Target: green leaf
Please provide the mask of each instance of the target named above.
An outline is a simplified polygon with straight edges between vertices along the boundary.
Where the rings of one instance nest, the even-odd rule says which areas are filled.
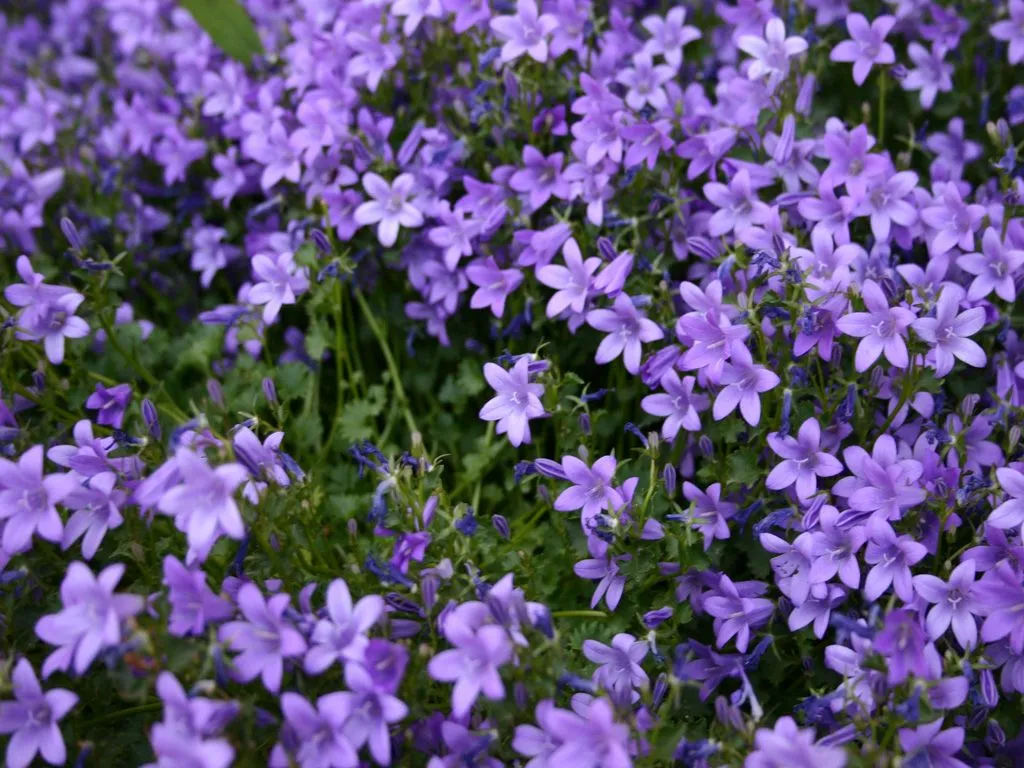
[[[180,0],[181,5],[190,13],[197,24],[202,27],[217,45],[229,56],[247,65],[251,62],[253,55],[263,55],[263,47],[255,27],[249,15],[237,0]]]
[[[751,451],[744,451],[730,454],[728,460],[730,472],[730,479],[740,484],[752,486],[759,480],[763,471],[758,467],[757,454]]]

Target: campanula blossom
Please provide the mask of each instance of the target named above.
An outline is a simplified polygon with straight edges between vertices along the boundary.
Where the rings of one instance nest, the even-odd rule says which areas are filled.
[[[543,384],[531,383],[529,369],[530,359],[526,356],[522,356],[509,371],[493,363],[485,363],[483,371],[486,380],[496,393],[480,410],[479,417],[487,421],[497,421],[496,433],[507,434],[512,445],[516,447],[532,441],[528,420],[541,417],[546,413],[539,399],[544,393]]]
[[[831,61],[853,63],[853,79],[858,86],[863,85],[873,65],[890,65],[896,63],[895,53],[891,45],[885,42],[886,37],[897,21],[894,17],[887,15],[878,16],[869,23],[863,14],[853,13],[846,16],[846,25],[851,39],[840,42],[831,50],[830,57]]]

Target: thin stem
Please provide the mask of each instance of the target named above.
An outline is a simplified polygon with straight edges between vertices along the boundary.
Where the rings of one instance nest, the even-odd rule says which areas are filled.
[[[392,383],[396,396],[401,403],[403,415],[411,435],[420,433],[411,412],[410,404],[402,383],[397,365],[387,341],[385,334],[359,288],[354,287],[353,292],[366,321],[377,341],[392,379]]]
[[[565,611],[558,611],[551,614],[553,618],[572,618],[576,617],[583,618],[604,618],[608,615],[603,611],[591,610],[567,610]]]

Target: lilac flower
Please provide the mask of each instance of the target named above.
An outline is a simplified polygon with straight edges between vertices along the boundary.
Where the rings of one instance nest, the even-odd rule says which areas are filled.
[[[615,80],[627,88],[625,99],[627,104],[634,110],[639,110],[648,104],[656,110],[663,110],[669,102],[663,86],[675,77],[675,69],[667,64],[654,65],[650,53],[642,51],[632,56],[632,65],[619,70]]]
[[[819,514],[819,530],[811,533],[813,562],[808,577],[810,583],[821,583],[827,581],[837,574],[843,584],[852,589],[859,589],[861,575],[857,553],[866,541],[866,533],[863,526],[859,526],[844,530],[838,527],[839,512],[834,506],[824,505]]]
[[[460,259],[473,253],[472,239],[480,233],[483,224],[471,216],[470,212],[464,209],[452,210],[448,201],[443,201],[436,212],[441,224],[430,229],[427,235],[431,242],[443,250],[445,266],[451,271],[456,268]]]
[[[692,345],[679,361],[678,367],[684,370],[704,369],[707,376],[713,383],[720,383],[727,362],[734,352],[750,334],[750,329],[744,324],[733,325],[728,316],[715,311],[687,313],[677,320],[675,331],[677,337],[684,341],[691,340]]]
[[[101,383],[97,383],[95,391],[86,401],[86,408],[98,410],[96,421],[98,424],[121,428],[126,408],[131,399],[132,393],[130,384],[121,384],[108,388]]]
[[[122,621],[139,613],[143,607],[143,598],[129,594],[115,594],[114,590],[126,569],[122,564],[112,564],[96,575],[84,564],[77,561],[70,564],[60,588],[63,610],[44,616],[36,623],[35,632],[44,642],[59,647],[49,655],[42,668],[44,679],[56,670],[64,671],[73,666],[76,674],[82,675],[101,651],[119,645],[122,639]]]
[[[1008,248],[1004,245],[998,232],[989,226],[982,237],[982,253],[966,253],[957,258],[957,264],[965,271],[975,276],[967,292],[967,300],[974,301],[985,298],[994,290],[997,296],[1007,302],[1014,302],[1017,294],[1015,282],[1016,274],[1024,263],[1024,250]],[[970,248],[974,247],[973,237],[971,237]],[[979,208],[982,206],[968,206],[968,208]]]
[[[470,299],[470,307],[476,309],[489,308],[495,317],[503,317],[506,298],[520,286],[523,280],[522,271],[513,268],[502,270],[492,256],[475,260],[466,267],[466,275],[470,282],[478,288]]]
[[[408,707],[379,682],[367,667],[359,663],[350,663],[345,666],[345,682],[350,691],[339,694],[346,699],[349,714],[344,726],[344,734],[357,751],[364,743],[368,743],[371,754],[378,764],[385,766],[391,763],[391,742],[389,726],[404,719],[408,713]]]
[[[562,169],[564,156],[561,152],[545,157],[537,148],[527,144],[523,151],[523,162],[525,167],[513,173],[509,180],[509,186],[514,190],[527,196],[530,207],[535,210],[541,207],[553,196],[562,199],[568,199],[570,194],[569,184],[563,177]],[[520,4],[533,4],[532,0],[519,0]]]
[[[89,482],[73,489],[65,498],[63,502],[66,507],[75,511],[66,523],[61,541],[62,549],[67,550],[76,540],[84,535],[82,546],[82,556],[89,561],[95,554],[108,530],[117,528],[124,522],[118,507],[126,502],[126,494],[122,491],[113,489],[117,478],[111,473],[102,473],[91,478]]]
[[[363,187],[372,199],[360,205],[354,212],[355,221],[361,225],[377,224],[377,236],[380,243],[387,248],[393,246],[397,240],[401,227],[412,228],[420,227],[424,221],[423,214],[409,199],[413,192],[415,178],[409,173],[400,174],[391,185],[376,173],[368,172],[362,178]]]
[[[902,81],[902,88],[909,91],[920,90],[920,104],[926,110],[930,110],[938,93],[951,91],[953,66],[944,61],[946,50],[944,46],[934,43],[930,52],[917,42],[911,42],[908,46],[908,54],[915,66]]]
[[[72,473],[43,475],[43,446],[34,446],[25,451],[16,463],[0,457],[0,519],[7,520],[3,530],[2,549],[8,554],[15,554],[28,549],[33,533],[48,541],[58,542],[62,538],[63,526],[55,504],[65,499],[79,483]]]
[[[751,35],[742,35],[737,42],[737,47],[754,58],[747,71],[748,77],[752,80],[758,80],[767,76],[769,89],[774,90],[777,85],[789,75],[789,59],[806,51],[808,46],[804,38],[796,36],[786,37],[785,25],[781,19],[773,18],[765,26],[763,38]]]
[[[562,461],[562,466],[568,479],[573,485],[561,492],[554,502],[554,509],[564,512],[581,509],[584,522],[591,520],[604,510],[614,511],[623,506],[624,502],[620,494],[613,486],[613,478],[617,465],[614,456],[609,455],[598,459],[590,468],[583,461],[573,456],[565,456]]]
[[[342,579],[336,579],[329,585],[327,593],[326,617],[319,620],[314,627],[310,639],[312,645],[305,657],[305,669],[308,674],[320,674],[337,661],[361,659],[369,641],[365,634],[379,619],[384,610],[384,600],[376,595],[365,595],[354,605],[346,582]]]
[[[683,485],[683,495],[693,506],[688,515],[689,522],[702,534],[704,541],[704,551],[708,550],[715,539],[725,540],[730,537],[728,520],[735,516],[737,509],[737,504],[722,501],[721,496],[722,486],[720,482],[709,485],[706,491],[687,481]]]
[[[832,609],[841,603],[845,598],[846,594],[842,587],[835,585],[827,585],[820,597],[813,593],[802,603],[794,607],[787,620],[788,627],[792,631],[796,631],[812,623],[814,635],[819,639],[823,638],[828,627]]]
[[[603,597],[609,610],[614,611],[619,603],[626,585],[626,578],[619,568],[619,563],[630,561],[630,554],[614,556],[609,552],[608,545],[595,536],[590,535],[587,540],[588,548],[592,557],[578,562],[574,565],[573,572],[581,578],[598,582],[590,602],[591,608],[595,608]]]
[[[440,0],[396,0],[391,7],[391,12],[398,17],[404,17],[402,31],[407,36],[413,35],[424,18],[442,18],[444,12]]]
[[[782,490],[795,484],[798,497],[802,499],[808,499],[817,492],[817,477],[832,477],[842,472],[842,464],[832,455],[820,450],[820,426],[814,417],[804,421],[799,430],[797,438],[770,433],[767,438],[769,445],[776,454],[785,459],[771,471],[766,480],[766,487],[773,490]]]
[[[164,560],[164,574],[163,583],[168,591],[167,599],[171,607],[168,630],[171,634],[179,637],[188,635],[201,636],[208,622],[220,622],[232,617],[234,609],[230,602],[219,596],[214,594],[207,584],[206,576],[200,568],[190,569],[172,555],[167,555]]]
[[[911,227],[917,220],[917,212],[912,203],[904,199],[915,187],[918,181],[917,173],[905,171],[888,176],[877,176],[869,185],[866,196],[856,210],[857,215],[869,215],[873,234],[881,242],[889,242],[892,224],[896,224],[903,227]]]
[[[535,709],[537,726],[526,724],[516,726],[512,742],[512,748],[521,755],[531,758],[527,764],[532,768],[553,768],[564,760],[572,759],[577,750],[576,742],[582,731],[582,718],[574,712],[555,707],[552,700],[544,699],[538,703]]]
[[[927,494],[917,483],[923,471],[922,463],[912,458],[899,458],[895,440],[889,435],[883,434],[875,442],[871,456],[860,446],[851,446],[844,450],[844,458],[854,477],[842,478],[832,489],[838,495],[848,497],[851,509],[864,513],[877,513],[884,519],[895,520],[900,518],[902,509],[915,506],[925,500]]]
[[[272,481],[283,487],[289,486],[291,481],[281,461],[280,446],[285,434],[279,431],[272,433],[261,443],[258,437],[247,427],[241,427],[235,434],[232,442],[236,457],[256,481]]]
[[[622,137],[632,143],[625,156],[624,163],[627,168],[632,168],[644,163],[649,170],[653,170],[660,154],[671,149],[676,144],[671,136],[671,123],[667,120],[658,120],[651,123],[639,122],[625,128],[621,132]]]
[[[910,602],[914,596],[914,592],[910,567],[920,561],[927,553],[927,549],[907,535],[897,537],[891,526],[872,517],[867,523],[869,539],[865,554],[865,561],[873,566],[865,579],[864,594],[869,601],[875,601],[893,585],[898,597],[905,602]]]
[[[986,643],[992,643],[1008,637],[1009,645],[1015,654],[1024,654],[1024,623],[1020,619],[1024,611],[1024,585],[1021,581],[1020,575],[1009,561],[1004,560],[998,563],[983,576],[974,586],[974,598],[982,613],[986,618],[981,629],[981,640]]]
[[[265,167],[261,175],[261,186],[264,192],[268,192],[283,179],[297,184],[300,180],[302,169],[298,150],[294,147],[284,126],[280,121],[275,120],[268,129],[261,129],[249,134],[243,144],[243,149],[246,155]]]
[[[592,327],[608,334],[599,345],[594,360],[599,364],[606,364],[622,355],[626,370],[633,375],[638,374],[642,349],[641,344],[661,340],[665,334],[660,327],[637,310],[631,297],[621,292],[615,299],[611,309],[595,309],[588,312],[586,317],[587,323]]]
[[[982,347],[967,337],[979,332],[985,323],[985,310],[978,306],[957,314],[966,292],[957,285],[947,285],[942,291],[936,304],[936,317],[919,318],[913,322],[913,328],[922,339],[933,345],[932,352],[936,375],[944,377],[952,370],[956,358],[978,369],[986,364],[986,357]]]
[[[973,614],[978,612],[979,607],[973,596],[973,587],[976,570],[974,560],[964,560],[951,572],[948,583],[931,574],[918,574],[913,577],[913,585],[917,594],[933,606],[928,612],[926,619],[926,629],[930,640],[936,640],[944,634],[951,625],[956,639],[965,650],[972,650],[977,642],[977,626]]]
[[[227,464],[213,468],[201,457],[187,448],[179,448],[174,457],[181,474],[182,483],[171,488],[162,495],[157,506],[160,511],[175,518],[176,527],[187,534],[190,548],[197,552],[207,553],[220,532],[236,540],[244,537],[244,523],[233,496],[234,491],[250,476],[242,464]]]
[[[887,680],[892,685],[897,685],[903,682],[911,673],[919,677],[929,677],[929,666],[927,654],[926,636],[920,625],[919,617],[910,610],[903,609],[890,612],[885,618],[883,628],[873,639],[873,649],[884,657],[888,665]]]
[[[264,323],[271,324],[276,320],[282,306],[295,304],[297,295],[304,293],[309,287],[306,267],[295,266],[293,253],[287,252],[276,254],[258,254],[251,260],[255,283],[249,290],[248,301],[256,305],[265,305],[262,315]]]
[[[150,741],[158,762],[145,765],[143,768],[177,768],[184,765],[194,768],[229,768],[233,763],[235,755],[234,750],[226,739],[202,739],[162,723],[153,726],[150,736]]]
[[[868,312],[851,312],[838,320],[836,326],[847,335],[861,338],[855,357],[856,368],[859,373],[868,370],[883,352],[890,363],[898,368],[905,368],[910,364],[905,340],[907,329],[915,319],[913,311],[903,307],[891,307],[883,291],[874,280],[865,280],[861,288],[861,295]]]
[[[931,165],[930,171],[933,178],[945,178],[951,180],[956,180],[962,177],[965,166],[980,158],[983,150],[978,143],[964,138],[964,120],[958,116],[949,121],[947,132],[930,134],[925,141],[925,146],[937,156]]]
[[[763,224],[767,222],[770,212],[769,207],[758,199],[756,193],[752,186],[748,171],[744,168],[733,177],[727,186],[717,182],[706,183],[703,188],[705,197],[718,208],[708,223],[708,234],[714,238],[734,231],[738,233],[755,224]]]
[[[723,574],[712,594],[705,598],[704,606],[708,613],[716,619],[715,624],[716,642],[719,648],[735,636],[737,650],[742,653],[747,651],[751,631],[767,623],[774,610],[774,605],[771,600],[751,596],[741,593],[737,585],[727,576]]]
[[[512,445],[518,448],[521,444],[532,442],[528,420],[544,416],[545,412],[539,398],[544,394],[544,385],[530,383],[529,356],[522,356],[515,364],[511,370],[507,371],[500,366],[493,363],[485,363],[483,370],[485,379],[497,393],[480,410],[478,417],[486,421],[497,421],[497,434],[507,434]]]
[[[713,408],[713,416],[716,421],[723,419],[735,410],[738,405],[745,421],[752,426],[756,426],[760,420],[761,412],[760,395],[776,387],[780,382],[779,376],[764,366],[755,365],[748,349],[741,343],[734,343],[731,348],[731,362],[724,365],[720,382],[725,385],[716,397]]]
[[[602,263],[597,256],[583,260],[579,247],[575,239],[570,237],[563,246],[562,253],[566,266],[550,264],[540,267],[537,271],[537,280],[546,286],[556,289],[556,293],[549,299],[546,311],[547,317],[554,318],[568,308],[575,313],[582,313],[585,309],[587,298],[593,282],[593,276]]]
[[[238,714],[239,706],[236,702],[226,702],[214,700],[199,696],[189,697],[176,677],[170,672],[164,671],[157,677],[156,690],[164,706],[164,725],[189,735],[204,737],[217,735]]]
[[[843,748],[816,744],[813,729],[799,729],[792,717],[785,716],[778,719],[773,730],[762,728],[755,733],[755,750],[746,757],[743,768],[843,768],[846,764],[846,752]]]
[[[675,370],[670,370],[661,377],[660,384],[664,392],[646,396],[641,400],[641,407],[645,412],[655,416],[666,417],[662,427],[661,434],[665,440],[674,441],[680,428],[693,432],[699,431],[701,427],[700,423],[699,412],[708,408],[708,399],[704,394],[694,394],[695,377],[691,376],[679,377]]]
[[[770,561],[777,584],[783,593],[798,605],[806,601],[810,595],[812,586],[811,575],[814,570],[815,540],[809,533],[802,533],[791,543],[767,531],[763,531],[758,537],[762,547],[775,555]]]
[[[237,600],[238,606],[245,620],[228,622],[219,628],[218,640],[240,654],[232,659],[233,670],[239,682],[248,682],[260,676],[265,687],[272,693],[277,693],[280,687],[285,659],[301,656],[307,649],[306,641],[284,616],[291,599],[287,594],[276,594],[266,601],[258,587],[251,583],[246,583],[239,590]]]
[[[649,646],[646,641],[639,641],[630,634],[618,633],[613,638],[610,646],[591,639],[584,640],[582,650],[587,659],[596,664],[602,665],[594,672],[594,682],[606,690],[612,692],[629,692],[635,687],[645,686],[648,682],[648,676],[640,665],[647,654]]]
[[[501,51],[501,62],[506,63],[513,62],[525,53],[538,62],[543,63],[547,61],[549,51],[547,38],[559,26],[556,17],[550,14],[539,14],[535,0],[517,0],[515,15],[501,16],[490,19],[490,29],[504,42]]]
[[[915,765],[919,763],[936,768],[968,768],[968,764],[954,757],[962,750],[965,734],[963,728],[959,727],[942,730],[943,721],[941,717],[916,729],[902,728],[899,732],[899,743],[906,756],[906,765]]]
[[[22,324],[32,327],[36,322],[33,318],[38,316],[42,307],[75,292],[68,288],[60,286],[55,286],[45,283],[43,275],[34,271],[27,256],[21,254],[16,261],[16,269],[23,282],[9,284],[4,290],[4,297],[13,305],[23,309]]]
[[[827,131],[822,140],[823,150],[830,163],[822,175],[819,187],[819,194],[826,188],[845,184],[848,192],[858,201],[865,196],[869,180],[887,171],[889,167],[889,161],[881,155],[869,152],[876,142],[863,123],[849,132],[840,129]],[[843,215],[843,201],[837,201],[828,208],[839,209],[828,212],[824,206],[813,206],[809,212],[813,221],[826,218],[826,212]],[[837,243],[848,243],[848,236],[841,239],[833,227]],[[855,201],[850,200],[851,207],[856,206]]]
[[[281,694],[281,707],[287,723],[295,732],[297,747],[294,757],[300,768],[336,768],[356,766],[359,762],[356,749],[345,734],[345,725],[351,711],[350,702],[342,691],[319,697],[315,707],[301,695],[291,692]]]
[[[78,696],[70,691],[57,688],[44,692],[29,660],[22,658],[14,667],[10,677],[13,688],[14,700],[0,702],[0,733],[11,734],[6,753],[6,765],[10,768],[27,768],[33,761],[37,754],[50,765],[64,765],[66,758],[66,750],[63,738],[58,724],[78,702]]]
[[[505,629],[492,625],[482,626],[474,630],[457,611],[448,616],[444,624],[444,635],[455,648],[436,653],[428,664],[428,673],[436,680],[455,683],[452,695],[452,708],[454,716],[460,718],[467,715],[481,692],[489,699],[498,700],[504,698],[505,690],[498,669],[512,659],[512,647]]]
[[[49,361],[56,365],[63,362],[65,354],[65,339],[74,339],[86,337],[90,331],[87,322],[74,314],[85,298],[81,293],[68,292],[50,301],[36,305],[30,309],[22,312],[19,317],[18,334],[19,338],[42,342]]]
[[[1020,527],[1024,520],[1024,474],[1009,467],[998,467],[995,472],[1000,486],[1010,497],[993,510],[985,523],[999,529],[1008,529]]]
[[[944,254],[955,246],[965,251],[973,250],[975,246],[974,235],[986,213],[984,206],[977,204],[968,204],[963,201],[957,183],[946,183],[943,188],[934,205],[926,207],[920,213],[921,220],[935,231],[934,237],[930,239],[929,246],[932,255]],[[986,254],[990,259],[996,259],[999,251],[993,248],[992,255]]]
[[[840,42],[831,50],[830,59],[835,62],[853,62],[853,79],[858,86],[863,85],[871,69],[874,64],[890,65],[895,63],[895,54],[892,46],[883,41],[896,23],[896,19],[888,15],[879,16],[869,23],[862,14],[854,13],[846,16],[846,23],[851,39]]]
[[[652,36],[644,43],[644,51],[652,56],[662,55],[667,64],[676,71],[681,67],[683,60],[683,47],[701,37],[700,29],[686,24],[687,8],[676,6],[671,9],[664,18],[654,15],[645,17],[641,24]]]
[[[994,38],[1008,43],[1008,60],[1011,65],[1015,65],[1024,62],[1024,2],[1020,0],[1010,0],[1008,6],[1010,18],[993,24],[990,28],[990,33]]]

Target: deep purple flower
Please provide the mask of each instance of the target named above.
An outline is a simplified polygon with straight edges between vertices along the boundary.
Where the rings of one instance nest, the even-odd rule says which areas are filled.
[[[57,688],[43,692],[29,660],[22,658],[14,667],[10,677],[13,688],[14,700],[0,702],[0,733],[11,735],[6,752],[6,765],[10,768],[27,768],[33,761],[37,754],[50,765],[64,765],[66,758],[66,750],[63,737],[58,724],[78,702],[78,696],[71,691]]]
[[[857,554],[867,539],[864,527],[858,526],[845,530],[838,527],[839,511],[831,505],[824,505],[819,514],[819,530],[811,533],[813,562],[808,576],[810,583],[821,583],[827,581],[837,574],[844,585],[852,589],[859,589],[861,573]]]
[[[634,688],[647,684],[648,676],[640,665],[647,654],[649,647],[647,642],[625,633],[618,633],[613,638],[610,646],[591,639],[584,640],[582,648],[584,655],[593,663],[601,665],[594,673],[594,682],[606,690],[612,692],[630,691]]]
[[[731,361],[724,366],[721,377],[721,382],[724,386],[715,399],[713,410],[713,418],[717,421],[727,417],[738,406],[745,421],[752,426],[756,426],[760,420],[761,412],[760,395],[776,387],[780,382],[779,376],[764,366],[754,364],[752,356],[744,344],[736,342],[731,348]]]
[[[434,655],[428,665],[428,671],[432,679],[455,683],[452,694],[452,709],[455,716],[460,718],[467,715],[481,692],[489,699],[499,700],[504,698],[506,690],[497,669],[512,659],[512,647],[505,628],[488,624],[474,630],[457,611],[447,617],[444,626],[444,635],[455,648],[442,651]]]
[[[470,299],[470,306],[474,309],[490,308],[493,315],[499,318],[503,316],[506,300],[510,294],[516,290],[523,281],[523,274],[520,270],[513,268],[501,270],[493,256],[487,257],[475,260],[466,267],[466,275],[469,281],[478,288]]]
[[[406,718],[409,708],[389,690],[381,686],[373,673],[361,663],[350,663],[345,666],[345,682],[350,691],[339,694],[346,699],[349,715],[344,725],[344,734],[357,751],[364,743],[368,743],[371,755],[379,765],[386,766],[391,763],[391,741],[389,726]]]
[[[864,198],[856,210],[857,215],[870,215],[871,230],[877,240],[884,243],[889,241],[893,224],[906,228],[913,226],[919,217],[913,204],[905,199],[916,186],[918,181],[917,173],[905,171],[890,175],[886,174],[876,177],[870,181]]]
[[[232,659],[233,671],[240,682],[248,682],[260,676],[265,687],[274,694],[280,689],[285,659],[301,656],[307,649],[306,641],[284,616],[290,602],[288,594],[277,594],[265,600],[259,588],[251,583],[246,583],[239,590],[237,600],[238,606],[245,620],[228,622],[219,628],[218,640],[240,654]]]
[[[503,63],[513,62],[525,53],[538,62],[543,63],[547,61],[549,53],[548,37],[558,26],[558,20],[551,14],[540,14],[535,0],[517,0],[516,13],[512,15],[495,17],[490,20],[491,30],[504,42],[501,51],[501,59]]]
[[[892,46],[884,42],[885,38],[897,21],[893,16],[881,15],[870,22],[860,13],[853,13],[846,16],[846,24],[851,39],[840,42],[831,50],[830,59],[835,62],[853,62],[853,79],[858,86],[863,85],[871,69],[874,64],[887,65],[894,64],[896,59]]]
[[[926,619],[926,629],[931,640],[937,640],[952,626],[956,639],[965,650],[970,650],[977,644],[977,626],[973,614],[980,611],[973,595],[973,587],[976,570],[974,560],[963,560],[952,572],[947,583],[932,574],[919,574],[913,577],[913,585],[917,594],[933,606],[928,612]]]
[[[252,269],[254,277],[254,285],[249,289],[248,302],[257,305],[265,305],[262,315],[264,323],[272,324],[277,318],[282,306],[295,304],[297,296],[305,292],[310,287],[306,268],[295,265],[293,253],[288,252],[274,254],[257,254],[252,260]]]
[[[384,610],[384,601],[379,595],[365,595],[354,605],[346,582],[342,579],[334,579],[328,587],[326,605],[326,616],[317,622],[310,637],[311,646],[305,656],[305,669],[308,674],[315,675],[320,674],[336,661],[360,660],[368,644],[366,633],[379,619]]]
[[[986,643],[992,643],[1008,636],[1009,645],[1016,654],[1024,654],[1024,623],[1020,620],[1024,612],[1024,585],[1019,574],[1009,561],[1001,561],[988,571],[974,586],[974,597],[981,613],[987,617],[981,628],[981,640]]]
[[[828,189],[844,184],[852,198],[849,203],[850,207],[856,206],[855,200],[861,200],[866,194],[868,182],[889,168],[889,162],[884,156],[870,151],[875,143],[875,138],[871,137],[866,126],[862,124],[850,131],[840,130],[827,130],[822,140],[823,151],[830,163],[822,175],[819,187],[819,194]],[[828,218],[828,214],[844,214],[843,205],[833,197],[834,205],[813,206],[814,210],[808,208],[813,220],[817,221]],[[849,239],[844,230],[844,238],[832,227],[837,243],[846,243]],[[844,228],[848,222],[842,215],[840,219]]]
[[[60,589],[64,609],[56,613],[44,616],[36,624],[35,633],[45,642],[59,647],[49,655],[42,668],[43,678],[48,677],[54,670],[67,671],[72,665],[77,675],[82,675],[101,651],[119,645],[122,639],[122,621],[139,613],[143,607],[144,600],[137,595],[113,593],[126,568],[121,564],[112,564],[96,575],[84,564],[78,561],[70,563]]]
[[[576,562],[572,570],[576,575],[585,579],[598,582],[590,602],[591,608],[595,608],[603,597],[609,610],[614,611],[617,607],[625,590],[626,576],[620,571],[619,563],[631,560],[631,555],[627,554],[615,556],[609,551],[608,545],[594,535],[589,535],[587,540],[588,550],[593,557]],[[588,525],[585,517],[584,528]]]
[[[887,678],[890,684],[897,685],[903,682],[911,674],[920,677],[927,677],[929,668],[926,651],[926,637],[917,614],[907,609],[899,609],[891,612],[886,616],[882,630],[878,632],[873,641],[873,649],[885,657],[888,665]]]
[[[96,420],[97,424],[121,428],[127,406],[131,399],[132,393],[130,384],[121,384],[108,388],[101,383],[97,383],[95,391],[86,401],[85,407],[99,411]]]
[[[699,412],[707,409],[709,400],[705,395],[693,392],[696,379],[692,376],[686,376],[681,379],[674,370],[670,370],[661,377],[660,384],[664,392],[645,396],[641,402],[641,407],[645,412],[655,416],[666,417],[662,427],[661,434],[665,440],[674,441],[681,428],[691,432],[699,431],[701,427],[700,423]]]
[[[795,484],[797,494],[800,499],[808,499],[817,492],[817,477],[832,477],[842,472],[843,468],[838,459],[826,452],[820,450],[821,431],[817,419],[812,417],[803,422],[796,438],[770,433],[767,438],[769,445],[775,453],[784,460],[771,471],[766,480],[766,487],[773,490],[782,490]]]
[[[556,317],[568,308],[575,313],[582,313],[585,309],[587,298],[593,282],[593,276],[601,264],[601,260],[597,256],[583,260],[577,243],[574,238],[569,238],[561,249],[566,266],[550,264],[540,267],[537,271],[537,279],[546,286],[556,289],[556,293],[548,301],[546,313],[549,318]]]
[[[956,181],[961,178],[966,166],[981,157],[982,149],[980,144],[965,138],[964,120],[958,116],[949,121],[946,133],[932,133],[925,139],[925,146],[937,156],[930,167],[931,176],[935,179],[943,178]]]
[[[905,340],[907,329],[915,319],[914,312],[904,307],[891,307],[883,291],[874,280],[865,280],[861,288],[861,295],[868,312],[851,312],[836,322],[838,328],[848,335],[861,338],[855,357],[856,370],[860,372],[867,371],[883,352],[890,363],[898,368],[905,368],[910,364]]]
[[[581,460],[573,456],[563,457],[562,466],[567,478],[573,485],[561,492],[554,502],[554,509],[565,512],[580,509],[585,523],[595,517],[603,510],[615,511],[624,505],[621,494],[613,487],[613,478],[617,464],[615,457],[610,455],[598,458],[590,468]]]
[[[899,732],[899,742],[905,756],[906,765],[926,765],[932,768],[969,768],[968,764],[954,757],[962,750],[965,735],[964,728],[958,727],[942,730],[943,721],[941,717],[916,729],[902,728]]]
[[[935,317],[919,318],[913,322],[913,328],[921,338],[933,345],[934,365],[937,376],[944,377],[951,371],[956,358],[976,368],[982,368],[987,360],[982,348],[968,337],[978,332],[985,325],[985,310],[980,307],[970,308],[958,314],[959,307],[965,296],[965,291],[957,285],[947,285],[942,291],[936,304]]]
[[[368,172],[363,177],[363,187],[372,199],[362,204],[355,210],[354,219],[361,225],[377,224],[377,240],[385,247],[392,247],[397,240],[401,227],[412,228],[420,227],[424,223],[423,213],[409,200],[415,185],[415,177],[407,173],[400,174],[390,185],[376,173]]]
[[[771,600],[752,596],[742,593],[737,585],[727,576],[722,574],[717,587],[704,600],[704,606],[708,613],[715,617],[716,644],[722,648],[731,638],[736,637],[736,647],[741,653],[746,651],[749,643],[751,631],[767,623],[774,610],[774,605]]]
[[[1008,248],[1004,245],[998,232],[994,228],[988,227],[982,237],[982,253],[966,253],[957,258],[957,264],[965,271],[975,276],[967,292],[967,300],[974,301],[988,297],[993,290],[999,298],[1011,303],[1015,301],[1017,293],[1015,279],[1024,261],[1024,250]],[[971,236],[968,248],[975,247]],[[973,208],[982,206],[967,206]]]

